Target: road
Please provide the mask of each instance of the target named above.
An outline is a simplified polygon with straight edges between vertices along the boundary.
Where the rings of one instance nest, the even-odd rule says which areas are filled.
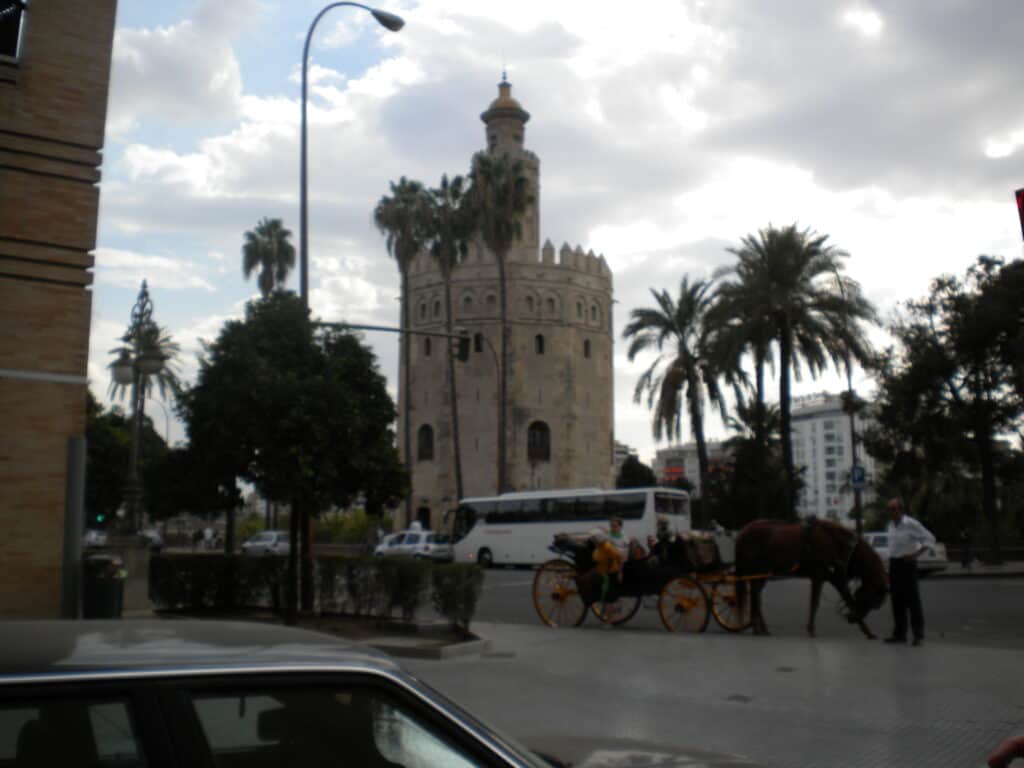
[[[998,648],[1024,648],[1024,579],[948,579],[931,578],[920,581],[926,621],[926,635],[930,641]],[[488,572],[476,618],[480,621],[513,624],[538,624],[538,619],[532,604],[532,570],[493,569]],[[771,633],[784,637],[804,637],[810,590],[808,582],[795,580],[769,583],[764,592],[764,611]],[[839,597],[827,586],[824,591],[817,624],[818,637],[842,639],[859,637],[859,631],[845,622],[839,614]],[[648,599],[646,604],[629,623],[629,629],[664,632],[657,613],[656,600]],[[879,637],[891,631],[891,610],[887,602],[880,612],[869,617],[868,623]],[[721,633],[712,620],[707,631]],[[596,626],[596,622],[590,617],[585,626]]]

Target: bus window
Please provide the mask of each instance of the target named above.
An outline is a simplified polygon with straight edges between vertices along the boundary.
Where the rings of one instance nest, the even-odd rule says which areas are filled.
[[[578,497],[576,510],[577,514],[576,520],[601,521],[607,521],[609,516],[605,508],[605,496],[595,496],[593,497]]]
[[[684,516],[688,514],[687,503],[687,499],[679,496],[663,494],[655,494],[655,508],[656,514],[662,514],[676,516]]]
[[[453,528],[453,541],[459,541],[470,532],[479,520],[485,518],[488,512],[496,507],[495,502],[476,502],[472,504],[460,504],[455,513],[455,518]]]
[[[522,502],[521,517],[524,522],[539,522],[543,520],[543,499],[527,499]]]
[[[553,505],[553,513],[550,518],[552,521],[563,522],[573,521],[578,519],[576,515],[576,499],[572,497],[565,497],[552,500],[549,503]]]
[[[632,519],[636,520],[643,518],[646,502],[646,494],[642,493],[629,494],[615,494],[607,497],[606,512],[606,517],[618,516],[626,520]]]
[[[488,524],[506,524],[523,522],[523,517],[521,513],[522,507],[522,502],[517,500],[514,501],[504,500],[497,503],[496,509],[487,515],[486,520]]]

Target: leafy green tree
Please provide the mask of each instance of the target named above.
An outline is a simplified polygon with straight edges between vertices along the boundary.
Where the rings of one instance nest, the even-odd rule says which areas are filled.
[[[277,291],[264,299],[248,303],[244,320],[227,322],[214,342],[205,345],[196,385],[184,395],[182,409],[195,458],[207,463],[205,472],[219,487],[234,488],[237,477],[252,483],[264,498],[291,504],[292,509],[311,509],[316,513],[330,507],[346,507],[361,494],[378,505],[391,503],[407,493],[407,480],[395,453],[392,426],[396,413],[373,353],[353,334],[332,330],[316,330],[299,298]],[[297,535],[297,515],[291,515],[292,534]]]
[[[630,341],[627,354],[630,361],[646,350],[656,350],[658,355],[637,382],[634,392],[634,402],[642,402],[646,392],[648,408],[653,408],[653,435],[657,441],[665,437],[680,440],[683,412],[687,411],[691,431],[696,442],[702,496],[706,496],[709,465],[704,426],[704,399],[719,407],[725,419],[725,403],[710,353],[709,313],[712,306],[711,286],[708,281],[698,280],[691,284],[687,276],[680,283],[678,299],[674,299],[667,290],[650,289],[656,303],[655,307],[633,309],[622,337]]]
[[[786,483],[781,452],[780,435],[781,420],[778,407],[755,403],[741,401],[735,406],[734,413],[727,421],[727,426],[736,433],[724,443],[730,457],[728,463],[728,478],[721,507],[719,522],[727,527],[737,529],[754,519],[772,515],[774,510],[785,509],[786,497]]]
[[[738,260],[734,270],[738,283],[744,285],[742,292],[747,314],[753,318],[765,318],[769,324],[750,334],[755,356],[764,355],[764,332],[768,327],[778,352],[781,443],[787,485],[786,512],[794,517],[798,480],[793,458],[791,431],[791,377],[801,375],[801,364],[805,365],[810,375],[815,376],[831,362],[838,368],[846,358],[865,365],[872,360],[872,350],[863,328],[863,324],[876,322],[876,312],[855,282],[841,275],[846,253],[828,243],[828,236],[818,234],[809,229],[799,230],[795,224],[780,229],[769,227],[742,239],[740,247],[732,250]]]
[[[535,199],[521,159],[508,154],[493,154],[480,152],[473,157],[470,196],[479,235],[495,257],[499,280],[499,306],[501,330],[500,347],[498,465],[498,485],[501,492],[507,491],[507,447],[508,373],[509,335],[506,267],[509,251],[522,236],[522,222]]]
[[[281,219],[271,219],[264,217],[259,221],[254,229],[245,232],[242,249],[242,267],[244,279],[249,279],[253,273],[259,270],[257,281],[260,292],[263,297],[270,295],[275,289],[283,287],[290,272],[294,269],[296,261],[296,251],[290,240],[292,232],[285,228]]]
[[[1012,351],[1021,326],[1020,298],[1007,289],[1019,278],[1019,261],[1007,268],[1000,259],[981,255],[962,279],[946,275],[935,279],[926,298],[908,303],[890,329],[898,345],[882,357],[877,367],[879,383],[878,427],[868,437],[868,450],[887,465],[885,481],[895,488],[902,485],[926,513],[933,499],[953,496],[952,486],[961,489],[955,495],[964,496],[963,485],[955,476],[973,468],[980,480],[981,510],[990,530],[993,559],[1000,560],[997,491],[1001,436],[1018,427],[1024,404],[1016,384],[1016,367],[1021,364]]]
[[[383,196],[373,211],[374,222],[378,229],[386,238],[386,247],[389,254],[395,261],[400,272],[401,316],[401,329],[410,329],[410,315],[408,276],[413,260],[422,249],[427,238],[428,214],[426,191],[420,182],[408,180],[403,176],[398,183],[390,182],[390,196]],[[411,426],[410,422],[411,402],[411,340],[407,333],[401,333],[402,366],[404,371],[403,392],[403,454],[407,468],[412,466]],[[412,521],[412,497],[407,497],[405,507],[406,525]]]
[[[641,462],[636,456],[631,455],[626,458],[621,467],[616,483],[616,488],[630,488],[649,487],[657,485],[657,480],[651,467]]]
[[[427,229],[426,246],[441,272],[444,287],[445,319],[446,333],[451,337],[454,332],[451,287],[452,274],[461,259],[466,255],[469,242],[476,229],[475,211],[467,194],[466,182],[462,176],[455,176],[450,182],[444,174],[439,187],[430,189],[427,196]],[[456,499],[463,498],[463,488],[458,411],[458,402],[452,339],[446,344],[447,372],[455,464]]]
[[[92,392],[87,391],[86,430],[87,447],[85,505],[87,525],[91,527],[105,527],[113,519],[124,500],[130,457],[131,435],[131,419],[117,407],[107,410],[97,401]],[[166,442],[154,429],[150,419],[144,417],[141,431],[140,472],[144,502],[150,510],[161,497],[160,489],[154,482],[153,468],[160,465],[167,450]]]

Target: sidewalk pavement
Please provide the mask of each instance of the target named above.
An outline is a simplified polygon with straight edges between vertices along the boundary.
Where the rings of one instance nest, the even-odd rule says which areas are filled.
[[[1024,703],[1020,652],[929,642],[923,648],[895,647],[858,638],[821,640],[719,634],[681,635],[624,629],[602,631],[593,625],[557,631],[537,625],[474,624],[474,631],[491,642],[492,651],[478,658],[439,662],[408,660],[403,665],[463,706],[537,750],[574,762],[584,761],[613,742],[677,755],[704,765],[737,765],[743,758],[764,766],[852,768],[887,766],[981,766],[990,750],[1009,734],[1024,733]]]
[[[988,578],[1024,578],[1024,561],[1005,562],[998,565],[987,565],[975,561],[970,567],[965,568],[958,562],[951,561],[945,570],[929,574],[926,578],[945,579]]]

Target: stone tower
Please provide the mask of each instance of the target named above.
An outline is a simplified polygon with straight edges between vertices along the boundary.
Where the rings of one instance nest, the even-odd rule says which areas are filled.
[[[511,95],[511,85],[502,78],[498,96],[483,113],[488,153],[507,153],[522,159],[535,201],[523,220],[523,238],[511,249],[507,261],[508,318],[510,330],[507,453],[509,490],[609,487],[614,483],[612,320],[612,276],[605,259],[564,243],[558,251],[549,240],[539,246],[539,159],[524,147],[525,126],[530,116]],[[498,273],[494,255],[478,242],[452,274],[452,300],[455,326],[465,329],[472,338],[468,362],[455,362],[464,497],[497,494],[498,375],[500,330]],[[411,336],[411,476],[414,517],[437,530],[446,512],[456,506],[453,443],[444,338]],[[445,332],[442,276],[428,254],[420,254],[411,265],[409,286],[410,320],[413,330]],[[400,389],[399,404],[410,394]],[[404,369],[398,378],[402,388]]]

